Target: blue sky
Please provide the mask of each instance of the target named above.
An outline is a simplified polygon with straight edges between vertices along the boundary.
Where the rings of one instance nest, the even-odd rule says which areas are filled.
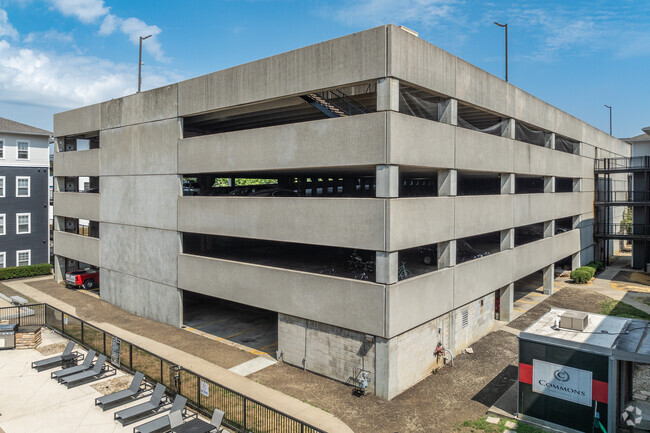
[[[149,34],[155,35],[144,42],[143,89],[153,88],[387,23],[404,25],[419,32],[420,37],[500,77],[504,76],[503,31],[493,21],[509,23],[509,82],[603,130],[609,129],[609,116],[604,104],[613,106],[614,136],[628,137],[640,134],[640,128],[650,125],[650,3],[644,0],[578,1],[377,0],[310,1],[306,0],[198,0],[177,1],[157,0],[0,0],[0,116],[51,130],[53,113],[133,93],[137,86],[138,36]]]

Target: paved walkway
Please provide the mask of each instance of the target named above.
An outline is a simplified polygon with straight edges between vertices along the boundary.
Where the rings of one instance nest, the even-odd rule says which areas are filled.
[[[260,384],[205,360],[172,347],[128,331],[109,323],[86,320],[91,324],[132,343],[197,373],[213,381],[243,394],[249,397],[330,433],[339,432],[346,433],[352,431],[347,425],[333,415],[280,392],[266,387]],[[29,282],[51,279],[51,276],[3,283],[12,289],[23,294],[40,303],[47,303],[68,313],[76,316],[76,309],[70,305],[57,299],[30,286]]]

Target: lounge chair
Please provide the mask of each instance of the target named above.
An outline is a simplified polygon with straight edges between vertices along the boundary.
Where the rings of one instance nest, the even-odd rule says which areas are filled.
[[[106,355],[101,354],[94,364],[93,368],[88,370],[61,378],[59,382],[66,385],[68,389],[74,384],[91,379],[98,379],[103,376],[116,374],[116,370],[108,365],[106,365]]]
[[[75,345],[75,341],[69,341],[65,349],[61,355],[59,355],[38,361],[32,362],[31,367],[39,371],[61,365],[62,360],[62,356],[74,354],[73,349]]]
[[[58,380],[63,377],[82,372],[87,370],[91,368],[91,364],[96,354],[95,350],[89,350],[82,364],[61,370],[56,371],[51,373],[51,377]]]
[[[170,421],[170,417],[173,413],[174,420],[180,417],[181,423],[183,422],[183,414],[187,399],[181,395],[177,395],[170,410],[170,414],[163,416],[133,428],[133,433],[153,433],[161,431],[167,431],[176,426],[171,426]]]
[[[215,426],[216,430],[217,433],[221,433],[225,430],[221,427],[225,413],[219,409],[215,409],[210,423]]]
[[[142,384],[145,375],[140,372],[136,372],[129,388],[125,390],[115,392],[111,394],[96,398],[95,401],[95,405],[101,407],[103,411],[110,407],[123,403],[127,400],[134,399],[143,395],[146,390],[150,389],[146,383]]]
[[[161,410],[167,403],[163,400],[166,387],[158,382],[148,402],[144,403],[125,409],[119,411],[114,414],[114,419],[120,422],[123,426],[142,418],[145,418],[155,414]]]

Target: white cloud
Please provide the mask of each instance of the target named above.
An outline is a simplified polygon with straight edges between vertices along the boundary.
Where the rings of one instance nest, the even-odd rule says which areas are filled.
[[[134,93],[137,86],[137,68],[133,65],[118,64],[100,58],[68,54],[53,53],[14,46],[5,40],[0,40],[0,102],[59,107],[66,109],[91,104]],[[153,88],[177,81],[180,77],[151,68],[144,75],[143,80],[146,88]]]
[[[74,43],[74,39],[71,33],[63,33],[58,31],[54,29],[49,30],[44,32],[34,32],[30,33],[25,37],[24,42],[29,43],[40,41],[65,42],[70,44]]]
[[[54,7],[67,16],[74,16],[84,23],[89,24],[94,22],[99,18],[104,16],[109,12],[110,8],[106,7],[103,0],[50,0]]]
[[[100,27],[99,32],[100,35],[104,36],[112,34],[117,28],[119,24],[120,19],[114,15],[110,14],[107,14],[104,19]]]
[[[18,32],[9,21],[7,13],[4,9],[0,9],[0,37],[4,37],[4,36],[12,38],[18,38]]]
[[[427,25],[433,25],[449,19],[455,14],[458,0],[405,0],[401,1],[389,0],[358,0],[356,1],[347,1],[343,7],[337,9],[333,14],[335,19],[348,25],[377,25],[388,24],[419,23]],[[331,15],[331,10],[325,12]]]
[[[161,45],[156,36],[161,33],[161,29],[154,25],[148,25],[144,22],[136,18],[130,17],[132,18],[122,19],[120,23],[120,29],[134,44],[138,44],[140,36],[145,36],[152,35],[143,44],[144,49],[155,57],[159,61],[166,61]]]

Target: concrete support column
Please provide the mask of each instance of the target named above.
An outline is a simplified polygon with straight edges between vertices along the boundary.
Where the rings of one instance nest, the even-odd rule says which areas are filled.
[[[398,252],[388,252],[376,251],[375,270],[375,282],[383,284],[395,284],[398,280]]]
[[[395,198],[399,196],[399,166],[395,165],[376,165],[376,197],[381,198]]]
[[[503,251],[514,248],[514,228],[510,229],[502,230],[500,232],[500,251]]]
[[[515,139],[515,119],[507,119],[507,120],[503,126],[502,125],[501,136],[504,137],[514,139]]]
[[[582,179],[580,178],[574,178],[573,180],[572,191],[575,192],[581,192],[582,190]]]
[[[58,216],[54,216],[53,219],[53,229],[56,231],[65,231],[65,217]]]
[[[582,217],[583,216],[580,215],[572,217],[572,228],[573,230],[578,229],[580,228]]]
[[[544,193],[554,193],[555,191],[555,179],[554,175],[549,177],[544,177]]]
[[[578,253],[572,254],[571,259],[571,269],[574,270],[580,267],[581,267],[581,256],[580,252],[576,252]]]
[[[456,126],[458,123],[457,118],[458,114],[458,102],[455,98],[450,98],[438,104],[438,120],[443,123],[451,124]]]
[[[500,173],[501,187],[501,194],[515,194],[515,173]]]
[[[514,283],[511,283],[506,286],[500,289],[500,314],[499,319],[500,321],[509,322],[513,320],[514,310],[513,312],[514,296]]]
[[[547,133],[545,137],[545,146],[546,148],[555,149],[555,133]]]
[[[579,142],[578,142],[574,149],[574,154],[578,155],[582,155],[584,152],[583,147],[584,149],[585,143]],[[598,153],[600,149],[597,148],[596,151],[596,159],[600,158],[599,157]]]
[[[547,238],[551,237],[555,235],[555,220],[551,220],[549,221],[545,221],[543,224],[543,238]]]
[[[438,269],[454,266],[456,265],[456,240],[450,240],[450,241],[438,243],[437,245],[438,257]]]
[[[543,293],[546,295],[552,295],[554,292],[554,263],[543,268]]]
[[[395,111],[399,112],[399,80],[392,78],[382,78],[377,81],[377,111]]]
[[[56,282],[58,283],[62,282],[65,278],[66,266],[66,259],[58,255],[54,255],[54,277]]]
[[[57,177],[53,177],[53,186],[54,192],[64,192],[65,190],[65,177],[55,176]]]
[[[397,372],[391,369],[395,369],[396,361],[396,353],[392,354],[393,359],[391,363],[391,340],[379,337],[377,337],[375,341],[375,392],[378,397],[387,400],[391,398],[397,387],[396,381],[397,379]]]
[[[438,170],[438,196],[457,196],[457,170],[450,169],[448,170]]]

